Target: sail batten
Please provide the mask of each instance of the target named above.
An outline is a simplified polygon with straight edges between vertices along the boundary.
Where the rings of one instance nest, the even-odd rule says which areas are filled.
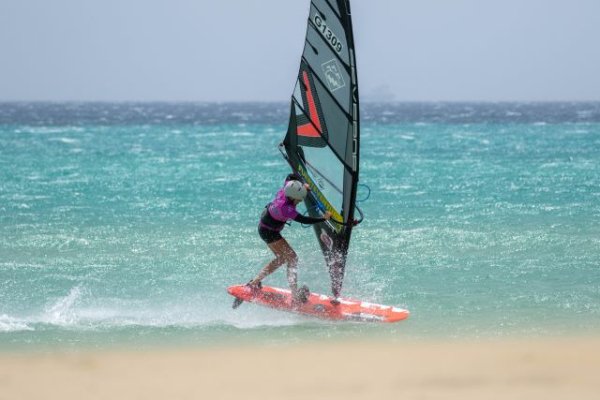
[[[341,56],[334,52],[333,54],[337,57],[341,64],[346,70],[350,69],[350,65],[343,60]],[[310,20],[308,22],[310,27],[312,27],[315,32],[318,32],[318,29],[314,23]],[[324,40],[321,35],[317,37],[321,37],[321,40],[324,41]],[[314,49],[318,48],[311,44],[311,45]],[[310,43],[307,39],[307,43],[309,43],[310,45]],[[316,52],[318,55],[318,50]]]
[[[346,163],[344,158],[335,151],[335,149],[331,148],[330,144],[325,140],[323,141],[328,145],[339,160],[342,163],[349,169],[355,170],[356,168],[347,164]],[[293,102],[301,111],[308,120],[310,123],[310,120],[307,115],[306,110],[303,109],[301,105],[300,106],[294,98]],[[312,124],[314,128],[317,129],[316,125]]]
[[[286,158],[295,172],[311,187],[311,194],[305,201],[309,215],[318,216],[327,211],[332,212],[332,219],[328,222],[314,225],[315,233],[330,273],[333,294],[338,297],[342,287],[347,254],[354,221],[355,205],[359,166],[359,100],[354,45],[349,4],[349,0],[311,0],[304,47],[300,61],[300,66],[291,100],[288,130],[283,143]]]
[[[337,104],[340,110],[346,114],[348,118],[352,118],[352,115],[345,110],[343,106],[339,103],[335,97],[332,97],[333,101]],[[307,64],[307,66],[312,73],[315,74],[315,78],[319,81],[321,85],[325,86],[325,82],[321,81],[321,79],[312,68],[311,66]]]
[[[325,0],[325,2],[334,13],[336,13],[336,16],[340,19],[341,19],[341,15],[338,10],[333,7],[329,1],[330,0]],[[347,12],[349,13],[349,5],[347,8]]]

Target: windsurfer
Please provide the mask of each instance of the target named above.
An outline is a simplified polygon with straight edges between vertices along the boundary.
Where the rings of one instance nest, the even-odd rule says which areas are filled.
[[[289,174],[283,187],[277,193],[274,200],[266,206],[261,216],[258,228],[259,235],[276,257],[266,265],[253,280],[247,284],[256,291],[260,289],[261,281],[276,270],[283,264],[287,264],[287,278],[295,302],[299,304],[305,301],[308,294],[308,288],[304,286],[298,290],[297,279],[297,272],[298,256],[286,240],[280,233],[289,219],[304,224],[316,224],[331,219],[331,213],[327,212],[319,218],[304,216],[297,212],[296,206],[303,201],[310,190],[309,185],[302,183],[297,174]]]

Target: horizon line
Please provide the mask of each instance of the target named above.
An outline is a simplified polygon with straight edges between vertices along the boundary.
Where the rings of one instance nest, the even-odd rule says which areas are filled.
[[[62,104],[89,103],[138,103],[156,104],[160,103],[199,104],[287,104],[290,99],[282,100],[155,100],[135,100],[131,99],[109,100],[104,99],[102,100],[45,99],[27,100],[14,100],[0,99],[0,104],[15,103],[49,103]],[[600,103],[600,99],[585,99],[569,100],[565,99],[541,100],[447,100],[380,100],[364,99],[360,103],[383,104],[413,104],[436,103],[458,104],[499,103],[523,104],[546,103]]]

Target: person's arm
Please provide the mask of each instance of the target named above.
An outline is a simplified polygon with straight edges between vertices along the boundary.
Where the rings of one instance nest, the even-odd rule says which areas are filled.
[[[314,224],[322,222],[326,221],[324,220],[326,219],[321,217],[317,218],[311,217],[298,214],[293,220],[302,224]]]
[[[305,224],[314,224],[318,223],[323,222],[330,219],[331,215],[332,214],[328,211],[322,216],[324,217],[317,217],[317,218],[305,216],[298,214],[293,220],[300,223]]]

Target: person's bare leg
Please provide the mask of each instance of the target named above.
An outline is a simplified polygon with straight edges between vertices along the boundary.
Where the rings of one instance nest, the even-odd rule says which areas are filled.
[[[271,261],[261,270],[257,276],[248,283],[251,287],[257,287],[263,279],[272,273],[285,263],[288,263],[288,281],[289,279],[289,265],[294,265],[294,270],[297,263],[297,256],[284,238],[267,245],[275,255],[277,257]],[[243,302],[243,300],[236,298],[231,308],[237,309]],[[293,296],[296,292],[296,285],[292,290]]]
[[[297,255],[284,238],[267,245],[275,255],[277,257],[267,264],[251,282],[250,280],[250,285],[256,285],[266,277],[272,273],[285,263],[288,263],[288,270],[290,264],[297,265]],[[289,273],[288,275],[288,281],[289,279]]]

